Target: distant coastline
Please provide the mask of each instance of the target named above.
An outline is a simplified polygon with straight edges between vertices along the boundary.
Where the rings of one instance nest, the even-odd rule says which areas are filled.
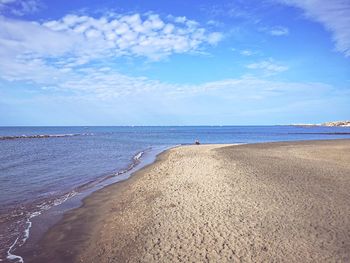
[[[314,126],[318,126],[335,127],[350,127],[350,120],[345,120],[347,121],[339,121],[327,122],[319,124],[291,124],[291,126],[309,126],[313,127]]]

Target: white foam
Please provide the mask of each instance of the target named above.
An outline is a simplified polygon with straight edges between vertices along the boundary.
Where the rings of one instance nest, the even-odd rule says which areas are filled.
[[[26,225],[27,223],[27,227],[24,231],[24,236],[22,240],[22,244],[20,245],[23,245],[29,237],[29,233],[30,229],[32,226],[32,224],[31,219],[41,214],[42,212],[40,211],[38,211],[33,213],[27,218]]]
[[[30,235],[30,228],[32,227],[32,223],[31,219],[39,215],[44,211],[50,209],[50,208],[61,204],[70,198],[76,195],[78,193],[74,191],[65,195],[54,200],[51,205],[46,203],[45,203],[41,205],[37,206],[41,210],[31,213],[30,216],[27,218],[26,223],[27,227],[24,231],[24,235],[21,241],[18,245],[21,246],[26,242]],[[14,247],[18,242],[18,241],[20,237],[19,235],[14,242],[9,248],[7,252],[7,259],[12,260],[17,260],[17,262],[25,263],[22,257],[18,255],[12,254],[11,252]],[[1,258],[0,261],[2,261]]]
[[[10,246],[8,251],[7,252],[7,259],[12,260],[17,260],[17,262],[25,263],[24,262],[24,261],[22,257],[18,255],[12,254],[11,251],[16,244],[18,240],[19,237],[17,237],[13,244]]]
[[[32,226],[32,223],[28,218],[26,222],[27,226],[27,227],[24,232],[24,236],[22,240],[22,244],[23,242],[24,244],[29,237],[29,231]]]
[[[134,159],[136,161],[141,160],[139,159],[143,156],[144,152],[142,151],[138,153],[134,156],[133,160]]]
[[[60,205],[61,204],[70,198],[76,195],[78,193],[75,191],[73,191],[61,197],[54,200],[53,205],[54,206]]]

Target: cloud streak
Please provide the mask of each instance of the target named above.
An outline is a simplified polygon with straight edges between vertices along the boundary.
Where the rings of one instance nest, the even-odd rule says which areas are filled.
[[[268,34],[272,36],[278,37],[282,36],[286,36],[289,35],[289,29],[287,27],[281,26],[274,26],[272,27],[263,27],[259,28],[259,30]]]
[[[281,26],[277,26],[272,28],[268,31],[270,35],[275,36],[284,36],[289,34],[289,29],[286,27]]]
[[[306,17],[317,22],[321,23],[326,29],[332,33],[332,37],[334,42],[335,42],[336,50],[343,53],[346,57],[350,57],[350,1],[346,0],[334,0],[330,1],[316,0],[276,0],[279,2],[287,5],[296,7],[302,9],[304,12]]]
[[[274,75],[288,70],[289,69],[288,67],[284,65],[278,64],[271,59],[267,59],[269,60],[265,60],[253,63],[246,65],[246,68],[256,70],[262,70],[264,74],[270,76],[270,75]]]
[[[199,84],[179,84],[169,83],[151,79],[146,77],[134,77],[128,76],[108,67],[86,67],[77,71],[68,73],[58,73],[54,74],[54,71],[41,71],[41,77],[39,74],[33,75],[31,79],[28,76],[35,71],[29,71],[25,80],[35,83],[36,88],[48,94],[65,94],[70,97],[80,98],[84,100],[101,101],[108,101],[112,102],[117,99],[149,98],[160,101],[173,100],[175,99],[186,100],[200,96],[219,97],[226,100],[241,101],[257,101],[275,98],[283,98],[287,96],[290,98],[297,98],[303,93],[303,100],[317,95],[316,97],[329,91],[333,91],[332,86],[321,83],[308,83],[276,81],[263,79],[255,77],[243,77],[231,79],[227,79]],[[282,69],[273,67],[273,71],[278,71]]]
[[[295,114],[294,104],[303,105],[303,110],[309,109],[312,102],[319,101],[316,105],[323,105],[332,98],[349,98],[349,93],[337,91],[333,86],[321,83],[307,83],[269,80],[252,77],[242,77],[202,83],[197,85],[191,84],[177,84],[164,82],[143,77],[132,77],[122,74],[110,68],[84,68],[80,73],[76,72],[66,79],[64,75],[54,81],[47,78],[45,82],[35,84],[36,89],[43,89],[31,92],[30,99],[24,98],[17,99],[9,104],[13,107],[17,105],[38,108],[33,105],[46,105],[47,112],[51,112],[56,116],[56,111],[61,112],[71,108],[74,113],[79,108],[75,121],[82,121],[77,116],[81,114],[91,122],[102,124],[110,123],[127,124],[172,124],[203,124],[234,123],[235,117],[240,118],[240,123],[249,121],[250,117],[255,116],[266,117],[265,114],[280,114],[281,118],[278,122],[283,121],[283,114]],[[3,99],[7,103],[14,99],[10,96],[0,97],[0,106]],[[23,112],[22,117],[29,113]],[[90,115],[91,110],[95,113]]]

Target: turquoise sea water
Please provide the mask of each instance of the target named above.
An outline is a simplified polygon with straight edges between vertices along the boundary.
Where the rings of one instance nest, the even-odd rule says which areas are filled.
[[[13,255],[16,247],[24,244],[28,237],[31,224],[31,219],[53,206],[58,205],[80,192],[85,191],[96,182],[115,176],[135,165],[147,155],[153,154],[168,147],[181,144],[190,144],[197,140],[203,143],[248,143],[282,141],[350,138],[350,128],[330,127],[269,126],[208,126],[190,127],[185,127],[0,127],[0,261],[20,262],[22,259]]]

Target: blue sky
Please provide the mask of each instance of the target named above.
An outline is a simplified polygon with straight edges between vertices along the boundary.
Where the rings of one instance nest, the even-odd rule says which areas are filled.
[[[88,1],[0,0],[0,125],[228,125],[313,123],[350,118],[350,0],[294,0],[172,1]]]

